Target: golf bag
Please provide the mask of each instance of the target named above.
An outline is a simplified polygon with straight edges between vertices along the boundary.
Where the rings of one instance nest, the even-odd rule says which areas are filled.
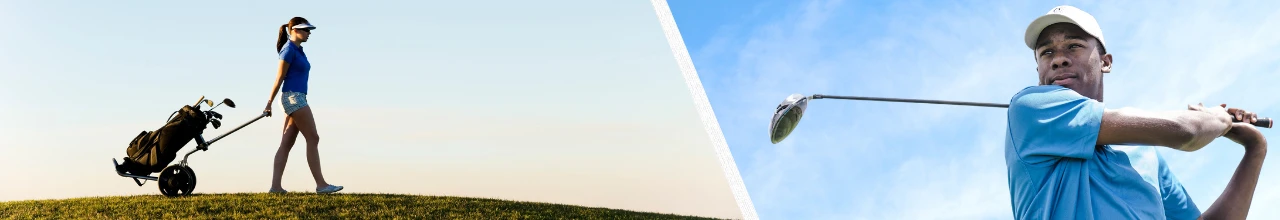
[[[196,137],[202,133],[209,121],[205,114],[194,106],[184,106],[174,114],[165,125],[155,131],[143,131],[131,141],[126,151],[127,156],[117,169],[136,175],[147,175],[160,171],[176,158],[176,153]]]

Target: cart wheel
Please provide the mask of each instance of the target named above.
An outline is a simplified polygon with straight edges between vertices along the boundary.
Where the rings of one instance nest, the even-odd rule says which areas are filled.
[[[195,173],[188,167],[177,165],[172,165],[161,170],[158,180],[158,186],[162,194],[169,197],[184,195],[189,195],[195,186]]]
[[[162,194],[169,197],[178,196],[178,190],[172,186],[173,179],[174,179],[177,168],[177,166],[170,166],[165,168],[159,173],[158,180],[156,181],[159,189]]]
[[[186,174],[186,178],[188,178],[187,185],[183,191],[181,195],[190,195],[194,191],[197,182],[196,175],[193,170],[188,166],[183,166],[181,172]]]

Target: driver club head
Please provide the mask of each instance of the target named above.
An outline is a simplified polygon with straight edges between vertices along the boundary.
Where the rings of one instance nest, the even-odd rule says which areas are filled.
[[[235,104],[234,103],[231,99],[227,98],[224,98],[223,103],[224,104],[231,108],[235,108]]]
[[[769,131],[772,143],[776,144],[780,142],[788,136],[798,124],[807,106],[807,102],[812,98],[799,94],[792,94],[777,106],[771,122]]]

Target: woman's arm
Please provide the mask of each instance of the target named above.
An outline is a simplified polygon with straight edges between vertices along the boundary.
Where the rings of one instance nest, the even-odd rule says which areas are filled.
[[[273,103],[275,98],[279,91],[290,64],[283,60],[280,60],[279,64],[280,63],[276,79],[273,84],[273,88],[266,107],[268,113],[271,108],[271,104]]]

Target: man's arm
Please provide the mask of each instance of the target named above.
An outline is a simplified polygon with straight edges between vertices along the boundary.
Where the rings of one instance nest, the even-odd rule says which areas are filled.
[[[1203,147],[1222,135],[1231,127],[1231,117],[1222,107],[1215,107],[1191,106],[1189,110],[1158,112],[1146,111],[1128,108],[1113,110],[1106,110],[1103,115],[1097,141],[1097,145],[1118,144],[1128,144],[1158,146],[1164,146],[1183,151],[1195,151]]]
[[[1245,147],[1245,154],[1228,184],[1215,202],[1198,219],[1245,219],[1248,213],[1266,153],[1267,149],[1267,142],[1260,132],[1253,125],[1246,123],[1234,123],[1230,131],[1225,136]]]
[[[1105,109],[1103,104],[1060,86],[1037,86],[1024,89],[1012,98],[1009,109],[1009,128],[1014,150],[1029,163],[1047,162],[1057,157],[1090,159],[1096,145],[1121,144],[1164,146],[1184,151],[1198,150],[1226,132],[1231,122],[1231,116],[1220,106],[1207,107],[1198,105],[1189,106],[1189,110],[1160,112],[1151,112],[1128,108],[1113,110]]]

